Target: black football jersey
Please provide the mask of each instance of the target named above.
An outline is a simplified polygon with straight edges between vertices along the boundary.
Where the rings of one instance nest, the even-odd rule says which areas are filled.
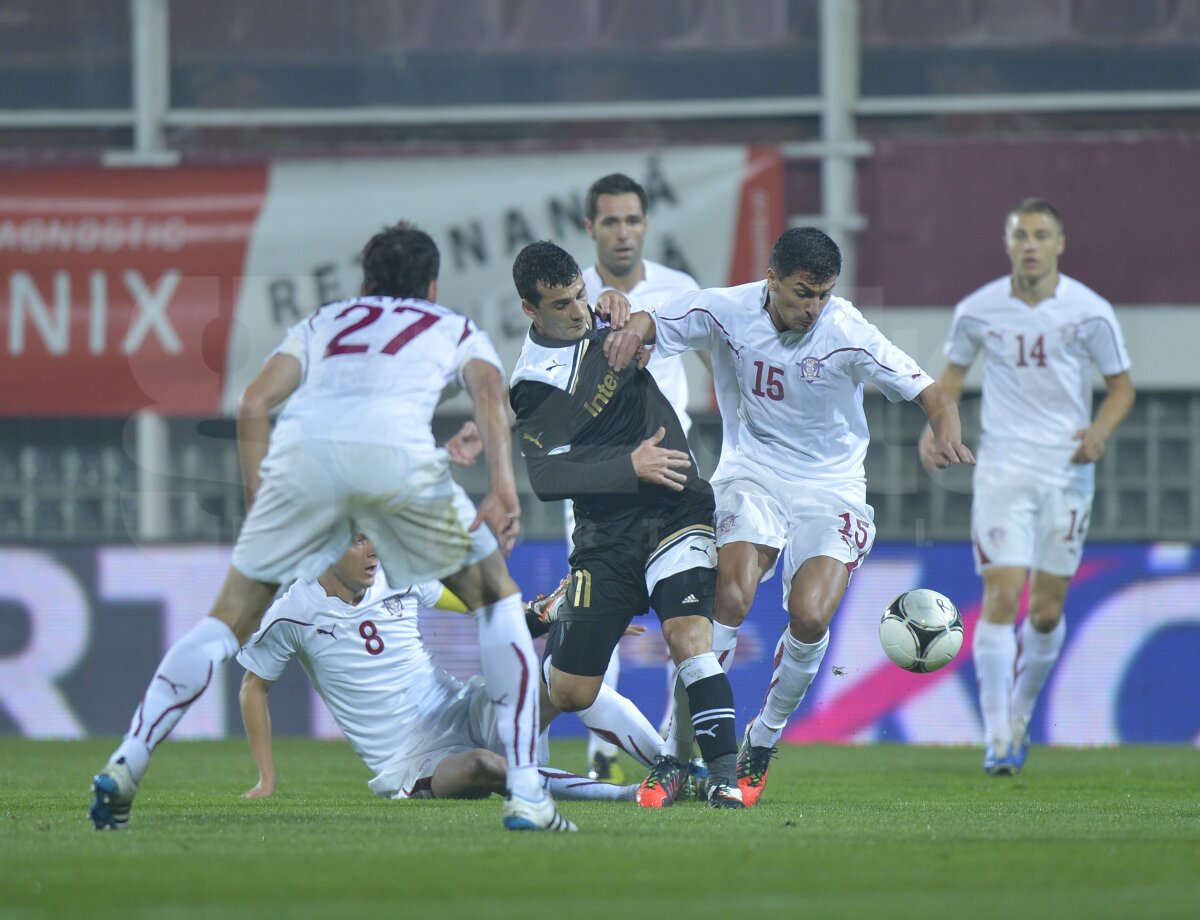
[[[691,454],[676,413],[648,371],[632,364],[619,374],[609,368],[602,346],[610,330],[594,328],[578,341],[566,342],[546,338],[531,327],[510,381],[510,400],[517,417],[517,437],[533,489],[542,500],[573,499],[577,513],[589,517],[614,517],[677,493],[666,488],[637,480],[630,454],[661,426],[667,433],[658,446]],[[710,489],[692,460],[687,475],[685,491]]]

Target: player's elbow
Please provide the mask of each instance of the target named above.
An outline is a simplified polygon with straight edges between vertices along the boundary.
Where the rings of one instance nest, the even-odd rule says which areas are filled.
[[[239,691],[239,699],[243,706],[253,700],[265,698],[271,684],[252,672],[247,670],[243,676]]]

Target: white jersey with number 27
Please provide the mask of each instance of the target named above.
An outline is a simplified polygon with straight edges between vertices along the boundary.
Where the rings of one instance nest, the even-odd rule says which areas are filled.
[[[275,354],[288,354],[300,361],[303,377],[301,386],[291,396],[272,434],[272,447],[303,440],[383,444],[433,450],[432,416],[445,387],[458,381],[467,362],[477,358],[504,370],[489,337],[467,318],[443,306],[421,300],[371,296],[326,305],[292,327]]]
[[[726,350],[733,360],[713,363],[717,388],[728,385],[721,377],[733,372],[739,397],[737,441],[728,449],[724,446],[714,482],[730,467],[760,469],[787,480],[842,484],[865,502],[865,460],[869,435],[863,404],[864,383],[873,383],[892,401],[911,400],[934,381],[911,358],[894,345],[847,300],[832,297],[813,326],[805,334],[777,331],[766,308],[767,284],[761,281],[730,288],[703,290],[670,301],[654,310],[658,347],[667,355],[690,349]]]
[[[957,304],[944,350],[948,362],[966,367],[983,351],[982,428],[979,465],[1008,469],[1053,485],[1090,489],[1094,482],[1094,464],[1072,464],[1070,459],[1079,443],[1073,436],[1091,423],[1093,367],[1106,377],[1127,371],[1131,364],[1112,305],[1081,283],[1062,274],[1054,295],[1032,307],[1013,295],[1008,275],[984,286]]]

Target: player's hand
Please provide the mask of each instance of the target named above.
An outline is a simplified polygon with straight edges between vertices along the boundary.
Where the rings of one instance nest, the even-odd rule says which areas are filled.
[[[1080,442],[1071,458],[1071,462],[1077,464],[1085,464],[1094,463],[1102,457],[1106,448],[1106,439],[1100,436],[1090,428],[1086,428],[1074,433],[1073,440]]]
[[[644,346],[641,337],[627,330],[616,330],[606,336],[603,344],[605,356],[611,369],[617,372],[624,370],[632,361],[639,360],[639,366],[644,366],[649,357],[648,351]],[[647,353],[644,358],[640,357],[643,352]]]
[[[622,637],[633,637],[640,636],[646,633],[647,629],[645,626],[638,624],[631,623],[625,630]]]
[[[473,420],[468,420],[457,433],[444,444],[444,449],[448,452],[450,461],[455,464],[466,467],[473,466],[483,447],[483,443],[477,427]]]
[[[632,306],[626,297],[619,291],[610,289],[601,293],[597,299],[594,309],[599,316],[607,321],[612,329],[617,330],[622,329],[626,323],[632,311]]]
[[[931,429],[927,426],[922,433],[918,443],[919,460],[928,471],[942,470],[959,463],[974,465],[976,461],[971,451],[960,441],[940,440],[935,437]]]
[[[253,799],[272,797],[275,786],[274,780],[270,781],[260,778],[257,784],[252,788],[241,795],[242,798]]]
[[[499,543],[502,552],[507,558],[515,545],[520,532],[520,507],[516,491],[490,491],[478,505],[476,518],[468,529],[472,533],[485,523],[489,526]]]
[[[639,480],[649,483],[666,487],[674,491],[683,491],[687,476],[678,470],[691,467],[691,459],[689,455],[680,451],[657,447],[666,435],[665,427],[660,427],[652,436],[641,443],[631,456],[636,474]]]

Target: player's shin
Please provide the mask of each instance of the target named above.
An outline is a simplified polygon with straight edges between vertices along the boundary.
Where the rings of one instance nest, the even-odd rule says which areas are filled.
[[[709,769],[712,782],[736,785],[736,759],[737,745],[735,728],[733,691],[728,678],[712,651],[688,658],[679,665],[680,680],[686,688],[696,742]]]
[[[1013,674],[1016,656],[1016,643],[1014,630],[1011,625],[980,620],[976,625],[972,650],[978,685],[980,706],[983,722],[985,745],[999,756],[1006,756],[1011,743],[1010,701],[1013,683]]]
[[[779,739],[788,719],[799,706],[819,670],[829,643],[829,630],[815,643],[803,643],[796,639],[786,627],[775,649],[774,666],[769,691],[760,714],[752,723],[749,734],[750,744],[756,747],[773,747]]]
[[[731,669],[735,654],[738,637],[739,627],[725,625],[713,620],[713,651],[722,669],[728,674]]]
[[[588,734],[588,762],[593,762],[598,754],[610,759],[617,757],[619,748],[605,736],[594,731]],[[614,690],[618,686],[620,667],[619,647],[613,649],[613,651],[603,679],[603,687]]]
[[[656,755],[663,753],[663,741],[651,724],[632,702],[606,684],[602,684],[595,700],[590,707],[576,713],[585,726],[594,734],[634,757],[645,766],[651,766]]]
[[[694,734],[688,700],[688,690],[678,678],[678,670],[672,664],[670,688],[670,694],[664,728],[662,733],[666,740],[665,752],[686,763],[692,758],[694,742]]]
[[[220,665],[237,653],[239,644],[232,630],[222,621],[212,617],[205,617],[170,648],[160,663],[132,720],[122,743],[110,758],[110,763],[123,760],[135,782],[139,784],[147,769],[151,752],[171,731],[193,702],[204,692]]]
[[[535,800],[541,797],[541,783],[537,771],[538,720],[539,716],[537,658],[531,638],[525,624],[520,596],[513,595],[476,610],[483,675],[489,696],[495,709],[497,730],[507,762],[508,790],[527,799]]]
[[[608,782],[594,780],[550,767],[542,767],[539,772],[545,787],[556,800],[630,801],[634,799],[638,785],[618,785]]]
[[[1058,659],[1065,640],[1066,630],[1065,618],[1060,618],[1054,629],[1047,633],[1038,631],[1027,616],[1019,630],[1018,652],[1015,671],[1016,675],[1011,698],[1011,720],[1014,726],[1027,727],[1038,697]]]

